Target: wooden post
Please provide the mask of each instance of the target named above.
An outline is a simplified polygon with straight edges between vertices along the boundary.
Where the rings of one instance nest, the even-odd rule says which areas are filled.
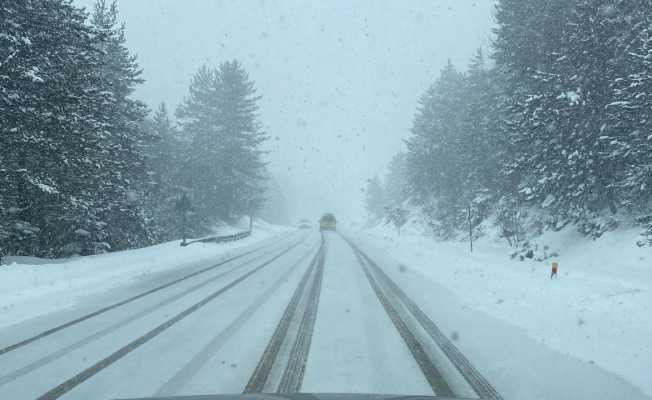
[[[187,211],[182,211],[182,241],[181,246],[185,246],[187,245],[186,240],[186,226],[187,222],[186,217],[187,219],[186,212]]]
[[[468,218],[469,230],[470,250],[471,254],[473,251],[473,246],[472,227],[472,222],[471,207],[469,204],[468,209]]]
[[[176,201],[176,207],[177,211],[181,213],[182,223],[182,239],[181,246],[186,246],[187,244],[186,238],[187,234],[187,214],[192,208],[190,201],[185,193]]]

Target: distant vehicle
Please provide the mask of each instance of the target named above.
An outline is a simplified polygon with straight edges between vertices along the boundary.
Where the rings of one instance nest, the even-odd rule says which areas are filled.
[[[303,219],[299,221],[298,225],[297,225],[299,229],[311,229],[312,227],[312,225],[310,221],[306,219]]]
[[[320,231],[330,230],[335,231],[336,229],[336,220],[333,214],[329,213],[326,213],[321,217],[320,222]]]

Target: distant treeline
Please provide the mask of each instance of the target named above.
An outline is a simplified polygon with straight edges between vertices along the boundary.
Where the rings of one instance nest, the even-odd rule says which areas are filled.
[[[125,45],[125,25],[119,22],[116,4],[98,0],[90,15],[67,0],[3,0],[0,11],[0,255],[30,255],[52,257],[94,253],[139,247],[180,237],[180,209],[189,208],[189,234],[202,234],[217,222],[232,220],[256,210],[263,202],[266,170],[261,145],[266,138],[258,122],[256,91],[245,70],[237,61],[224,62],[217,68],[202,67],[192,80],[188,96],[177,110],[178,127],[171,122],[165,105],[161,104],[152,117],[147,106],[131,97],[135,88],[143,82],[140,66]],[[184,193],[190,207],[178,207]]]
[[[433,233],[443,239],[468,234],[469,223],[474,227],[491,217],[502,229],[502,234],[514,244],[522,239],[525,219],[535,213],[539,231],[575,224],[584,234],[595,237],[622,224],[640,224],[649,240],[652,233],[652,0],[611,1],[593,0],[499,0],[495,9],[496,24],[494,41],[488,58],[479,50],[465,72],[460,72],[450,62],[441,72],[440,76],[421,98],[406,149],[393,160],[383,188],[378,179],[371,180],[368,195],[368,209],[379,218],[390,210],[410,204],[423,212]]]

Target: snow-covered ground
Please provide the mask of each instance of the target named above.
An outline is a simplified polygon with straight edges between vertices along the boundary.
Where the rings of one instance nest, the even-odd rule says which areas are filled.
[[[606,383],[595,369],[609,371],[652,396],[652,249],[636,247],[638,230],[625,230],[608,233],[595,242],[582,237],[571,228],[555,233],[548,233],[537,239],[538,243],[559,251],[559,277],[550,280],[550,262],[520,261],[509,259],[510,250],[505,242],[497,239],[483,238],[474,244],[474,253],[470,253],[468,243],[440,242],[409,229],[400,236],[386,226],[380,226],[355,234],[369,251],[379,257],[383,253],[402,273],[393,273],[408,286],[413,286],[413,292],[421,292],[423,302],[453,301],[461,303],[458,314],[469,308],[512,325],[514,332],[500,333],[500,341],[512,336],[517,337],[522,330],[535,344],[540,344],[557,353],[558,357],[515,342],[507,359],[500,362],[491,361],[497,368],[502,363],[506,370],[523,367],[523,371],[509,371],[524,380],[520,385],[530,387],[510,389],[508,384],[502,384],[503,392],[519,393],[530,398],[539,390],[541,394],[552,395],[551,387],[573,390],[598,386],[595,398],[629,398],[626,393],[619,393],[615,383]],[[440,316],[449,327],[459,322],[454,306],[450,302]],[[483,337],[475,332],[467,337],[478,336],[478,347],[491,347],[491,336],[504,331],[488,329]],[[449,298],[435,291],[443,287],[453,293]],[[582,382],[582,376],[574,375],[573,370],[578,370],[589,382]],[[589,368],[571,364],[570,359],[583,363]],[[565,371],[545,371],[546,368],[569,369]],[[606,396],[610,387],[615,397]],[[558,359],[555,363],[545,364],[552,359]],[[501,375],[493,378],[501,382]]]
[[[27,264],[14,263],[0,267],[0,327],[14,324],[41,315],[49,314],[73,305],[86,295],[99,293],[146,279],[151,275],[194,264],[202,264],[220,257],[227,257],[236,250],[251,246],[289,229],[285,227],[271,225],[263,221],[256,221],[251,236],[235,242],[216,244],[194,243],[186,247],[179,247],[180,241],[173,241],[145,248],[48,262],[39,258]],[[242,229],[235,227],[221,227],[215,234],[231,234]]]
[[[190,306],[303,237],[298,246],[222,296],[70,393],[70,398],[146,396],[153,394],[196,394],[240,392],[246,384],[319,242],[318,232],[293,230],[288,236],[286,228],[258,224],[251,238],[228,244],[195,244],[183,248],[173,242],[138,250],[67,260],[58,264],[12,265],[0,269],[0,342],[10,344],[74,318],[248,250],[263,249],[206,275],[196,276],[170,288],[95,317],[4,356],[0,374],[0,396],[38,394],[85,369]],[[568,230],[537,239],[559,251],[560,277],[549,279],[549,263],[511,261],[507,245],[487,238],[475,243],[475,252],[470,254],[466,243],[438,242],[409,230],[400,237],[384,226],[361,232],[346,232],[427,314],[507,400],[516,399],[648,399],[652,391],[648,366],[652,365],[651,270],[652,250],[635,246],[637,231],[611,233],[593,243]],[[327,247],[322,292],[304,380],[303,391],[364,392],[423,394],[430,393],[410,354],[374,296],[350,247],[336,234],[326,234]]]

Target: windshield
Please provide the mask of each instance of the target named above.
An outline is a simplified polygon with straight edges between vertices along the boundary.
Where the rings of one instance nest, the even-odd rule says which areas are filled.
[[[652,390],[652,0],[0,0],[0,399],[124,399],[226,394],[254,400],[257,394],[309,394],[329,400],[362,400],[367,395],[492,399],[650,399]]]

